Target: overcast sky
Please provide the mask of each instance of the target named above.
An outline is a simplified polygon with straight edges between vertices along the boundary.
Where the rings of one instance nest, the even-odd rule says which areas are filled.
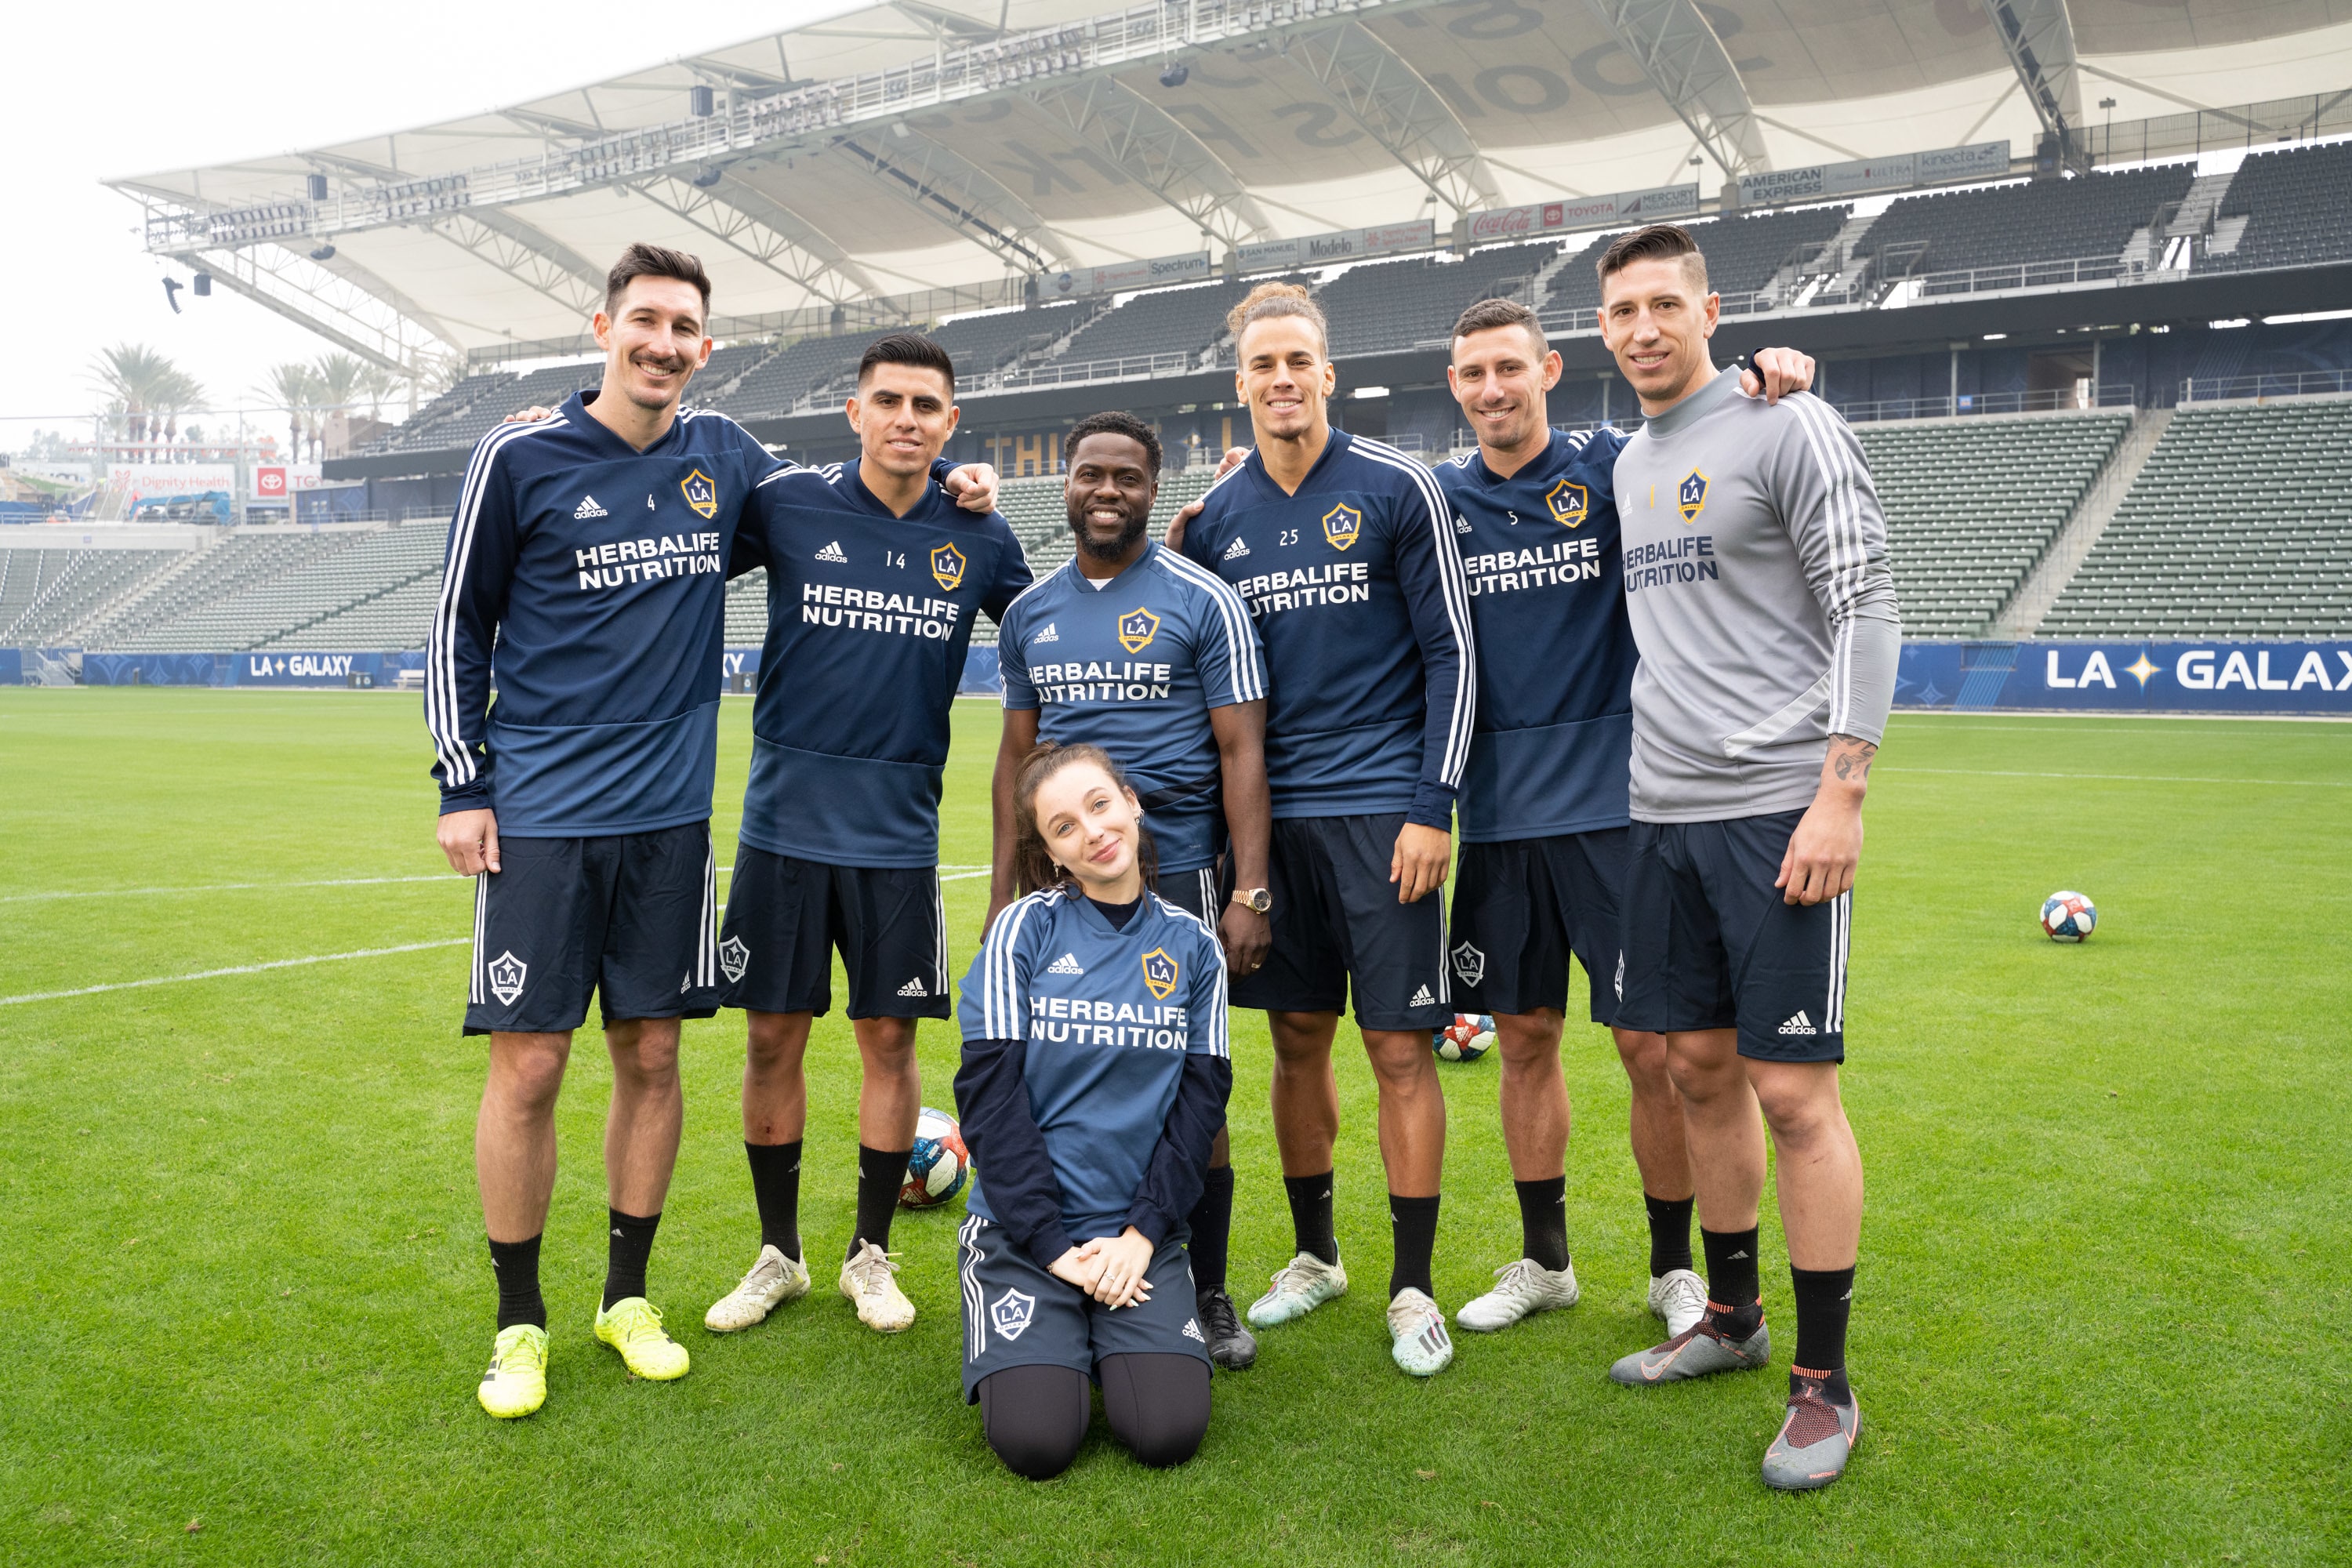
[[[51,428],[100,405],[88,366],[98,348],[122,341],[153,344],[202,380],[218,405],[243,403],[269,363],[328,353],[331,345],[224,289],[171,313],[160,278],[186,273],[146,257],[137,234],[138,206],[98,184],[102,177],[249,157],[413,125],[515,101],[849,8],[842,0],[698,0],[690,7],[623,0],[573,0],[555,12],[515,5],[406,0],[395,7],[160,4],[153,0],[119,0],[108,5],[27,5],[10,13],[9,148],[4,154],[5,244],[0,244],[0,291],[38,303],[29,316],[45,352],[18,358],[16,373],[0,382],[0,450],[23,447],[37,421]]]

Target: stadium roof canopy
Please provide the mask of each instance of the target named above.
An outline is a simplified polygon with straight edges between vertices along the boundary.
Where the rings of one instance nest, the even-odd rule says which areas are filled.
[[[1016,301],[1032,274],[1431,217],[1440,237],[1472,210],[1698,181],[1709,194],[1737,174],[2010,138],[2021,153],[2051,129],[2096,130],[2105,98],[2146,116],[2352,84],[2352,0],[1173,0],[1105,13],[1102,0],[896,0],[478,115],[301,152],[110,181],[147,207],[147,245],[388,365],[520,342],[575,341],[620,246],[642,237],[697,249],[712,268],[720,334],[820,328],[835,316],[919,319]]]

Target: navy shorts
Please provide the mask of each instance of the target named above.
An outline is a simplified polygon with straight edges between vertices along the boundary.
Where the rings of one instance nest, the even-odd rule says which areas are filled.
[[[848,1014],[852,1017],[948,1018],[950,1009],[944,911],[937,869],[840,867],[787,857],[740,843],[716,956],[725,982],[723,1005],[765,1012],[827,1014],[832,1006],[833,950],[841,952],[849,985]]]
[[[1445,901],[1441,889],[1411,904],[1401,904],[1389,877],[1396,839],[1406,819],[1402,812],[1349,816],[1276,819],[1272,824],[1270,866],[1272,949],[1265,964],[1252,975],[1232,977],[1230,997],[1232,1006],[1286,1012],[1339,1012],[1352,995],[1358,1026],[1376,1029],[1435,1029],[1450,1023],[1454,1015],[1447,972]]]
[[[1464,844],[1458,858],[1449,951],[1459,1011],[1492,1014],[1524,1014],[1545,1008],[1566,1012],[1569,962],[1571,952],[1587,975],[1591,1021],[1607,1026],[1617,1022],[1616,986],[1622,965],[1620,892],[1623,881],[1628,828],[1615,827],[1533,839]]]
[[[1153,882],[1157,896],[1197,917],[1215,932],[1227,894],[1218,868],[1213,867],[1160,875]]]
[[[501,837],[501,871],[478,875],[473,960],[463,1032],[471,1036],[497,1031],[568,1033],[584,1024],[591,993],[597,994],[604,1025],[630,1019],[710,1016],[719,1004],[715,878],[707,822],[635,834],[573,838]]]
[[[1789,905],[1774,883],[1801,811],[1695,823],[1632,824],[1623,898],[1624,981],[1618,1022],[1625,1027],[1661,1032],[1737,1027],[1738,1055],[1750,1058],[1799,1062],[1843,1061],[1843,1027],[1852,893],[1813,906]]]
[[[1021,1365],[1063,1365],[1095,1378],[1102,1358],[1129,1353],[1187,1353],[1209,1363],[1183,1234],[1164,1239],[1147,1270],[1151,1297],[1136,1306],[1111,1310],[1041,1267],[998,1226],[975,1215],[967,1216],[960,1232],[959,1268],[963,1315],[963,1388],[967,1403],[977,1403],[979,1382],[996,1372]]]

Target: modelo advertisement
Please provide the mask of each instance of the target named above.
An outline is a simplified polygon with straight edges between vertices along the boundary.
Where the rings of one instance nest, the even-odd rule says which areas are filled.
[[[2352,714],[2352,642],[2169,642],[2000,644],[1909,643],[1902,649],[1896,692],[1897,706],[1964,711],[2008,709],[2237,713]]]

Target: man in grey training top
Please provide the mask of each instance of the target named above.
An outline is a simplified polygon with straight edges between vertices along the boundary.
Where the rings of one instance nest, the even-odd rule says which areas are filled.
[[[1773,1138],[1799,1325],[1787,1419],[1763,1460],[1763,1479],[1785,1490],[1824,1486],[1842,1473],[1860,1428],[1843,1359],[1864,1193],[1860,1158],[1838,1094],[1851,903],[1866,779],[1890,707],[1901,633],[1882,512],[1859,444],[1832,409],[1806,394],[1769,404],[1742,395],[1737,373],[1717,371],[1706,353],[1718,311],[1697,247],[1682,228],[1660,225],[1620,237],[1601,258],[1603,335],[1648,418],[1614,465],[1628,615],[1642,658],[1633,682],[1632,825],[1623,900],[1620,1024],[1667,1035],[1669,1068],[1682,1095],[1709,1284],[1707,1312],[1694,1328],[1612,1367],[1616,1382],[1639,1386],[1767,1365],[1770,1351],[1760,1299],[1757,1223],[1766,1159],[1757,1106]]]

